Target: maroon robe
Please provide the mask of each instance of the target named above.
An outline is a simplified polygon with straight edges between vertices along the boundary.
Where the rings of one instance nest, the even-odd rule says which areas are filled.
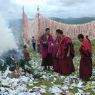
[[[91,45],[91,42],[89,38],[86,38],[89,42]]]
[[[58,51],[59,45],[61,38],[62,37],[57,37],[54,43],[53,52],[52,57],[53,55],[53,67],[54,71],[60,73],[61,71],[60,65],[59,64],[59,60],[56,56],[56,55]]]
[[[84,40],[81,44],[80,51],[81,56],[80,63],[80,69],[79,70],[80,78],[84,80],[89,80],[92,75],[92,50],[91,45],[88,40]]]
[[[55,71],[61,74],[68,75],[75,71],[75,69],[73,63],[74,52],[74,48],[70,38],[65,36],[60,36],[62,37],[57,37],[57,39],[55,41],[53,51],[53,65],[54,71]],[[68,56],[67,57],[68,48],[70,48],[70,55]]]
[[[48,40],[45,33],[44,35],[42,35],[40,39],[41,49],[42,60],[42,64],[40,65],[45,66],[52,66],[52,49],[53,39],[51,35],[49,35]]]

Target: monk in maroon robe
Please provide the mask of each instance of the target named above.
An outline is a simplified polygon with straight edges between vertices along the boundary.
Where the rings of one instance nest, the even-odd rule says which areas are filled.
[[[26,72],[31,73],[32,73],[32,72],[29,62],[31,58],[30,57],[30,53],[26,45],[24,45],[23,49],[24,47],[23,51],[24,59],[24,64],[23,62],[22,67],[26,75]],[[26,68],[27,65],[28,68]]]
[[[74,48],[72,42],[70,38],[64,35],[63,36],[63,31],[59,29],[57,29],[56,32],[57,36],[55,42],[54,41],[53,54],[53,67],[54,71],[60,74],[64,75],[68,75],[75,71],[75,69],[73,63],[74,52]]]
[[[88,40],[83,38],[85,37],[81,34],[80,35],[79,33],[78,38],[81,44],[80,49],[80,53],[81,57],[80,62],[80,67],[79,71],[80,77],[82,80],[89,80],[92,75],[92,47]]]
[[[49,69],[50,69],[50,66],[52,66],[52,50],[53,42],[53,38],[50,34],[50,29],[48,28],[46,28],[46,30],[45,34],[42,35],[40,39],[41,50],[42,60],[42,64],[40,65],[44,66],[44,70]]]

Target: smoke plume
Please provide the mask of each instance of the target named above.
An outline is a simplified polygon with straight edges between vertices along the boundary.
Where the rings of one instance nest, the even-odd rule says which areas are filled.
[[[6,51],[10,49],[17,48],[17,47],[14,36],[13,35],[11,29],[8,28],[8,25],[6,20],[4,20],[4,19],[1,15],[0,13],[0,54],[1,54]]]

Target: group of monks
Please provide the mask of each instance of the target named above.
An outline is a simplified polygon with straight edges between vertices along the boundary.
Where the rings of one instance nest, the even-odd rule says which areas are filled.
[[[74,71],[75,73],[75,68],[73,62],[73,60],[75,56],[75,51],[74,46],[72,42],[71,38],[63,34],[63,31],[59,29],[56,30],[56,36],[55,40],[54,38],[50,33],[50,29],[48,28],[46,28],[45,32],[40,38],[40,48],[41,52],[40,50],[42,57],[42,64],[41,64],[44,68],[44,70],[50,70],[51,65],[53,67],[53,71],[54,71],[61,75],[69,75],[73,73]],[[79,49],[81,57],[80,61],[79,76],[82,80],[89,80],[91,78],[92,74],[92,50],[91,41],[87,38],[89,37],[85,38],[83,34],[79,34],[78,37],[78,41],[79,39],[81,46],[80,44],[80,49]]]

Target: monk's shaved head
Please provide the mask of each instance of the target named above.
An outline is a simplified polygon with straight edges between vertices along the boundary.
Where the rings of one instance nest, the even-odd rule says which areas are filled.
[[[63,34],[63,31],[59,29],[57,29],[56,32],[57,33],[61,35]]]
[[[78,39],[84,39],[84,35],[83,34],[79,34],[78,37]]]
[[[45,30],[46,32],[50,32],[50,28],[46,28]]]

